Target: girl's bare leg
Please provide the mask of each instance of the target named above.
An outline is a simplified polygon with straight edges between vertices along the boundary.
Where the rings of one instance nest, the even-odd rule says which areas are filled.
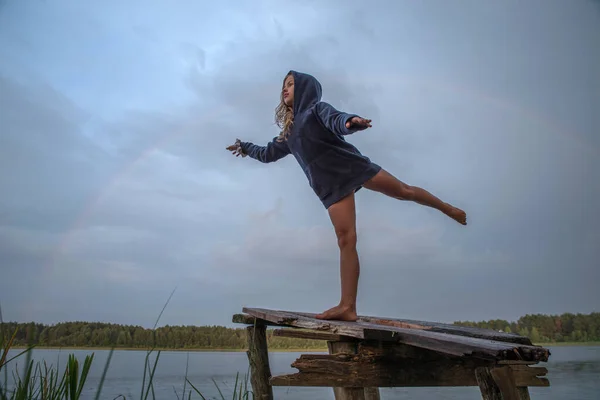
[[[329,207],[328,211],[336,233],[340,254],[341,294],[341,299],[338,305],[316,316],[319,319],[334,320],[357,321],[356,302],[359,275],[360,271],[359,260],[356,245],[357,244],[355,202],[354,194],[352,194]]]
[[[382,193],[394,198],[401,200],[413,201],[419,204],[434,208],[439,210],[463,225],[467,225],[466,218],[466,213],[462,210],[444,202],[427,191],[419,187],[408,185],[402,182],[383,169],[379,173],[363,185],[365,188]]]

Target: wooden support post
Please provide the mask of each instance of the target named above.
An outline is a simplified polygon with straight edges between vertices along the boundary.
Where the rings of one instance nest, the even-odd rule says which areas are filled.
[[[380,400],[380,396],[379,389],[376,387],[355,388],[357,387],[335,387],[333,388],[335,399],[338,400]],[[355,342],[347,341],[333,342],[328,340],[328,348],[330,354],[340,353],[355,354],[357,353],[357,345]]]
[[[477,382],[478,383],[483,400],[503,400],[502,395],[500,389],[495,382],[493,377],[489,368],[485,367],[481,367],[476,369],[475,373]]]
[[[498,368],[494,368],[490,371],[493,378],[500,390],[502,394],[503,400],[520,400],[520,397],[512,371],[510,367],[500,367]]]
[[[529,392],[528,387],[517,387],[517,390],[520,396],[520,400],[531,400],[531,398]]]
[[[380,400],[380,393],[378,388],[374,387],[365,387],[364,390],[364,396],[365,400]]]
[[[251,384],[255,399],[260,400],[273,400],[273,391],[269,381],[271,377],[266,336],[266,326],[257,322],[255,325],[247,327],[248,349],[247,354],[251,371]]]
[[[483,399],[484,400],[530,400],[528,389],[527,387],[517,387],[514,375],[512,370],[509,366],[491,368],[485,367],[477,368],[475,374]]]

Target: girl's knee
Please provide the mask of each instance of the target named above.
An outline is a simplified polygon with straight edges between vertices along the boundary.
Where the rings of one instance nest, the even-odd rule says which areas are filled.
[[[345,230],[336,230],[336,233],[338,241],[338,245],[341,249],[349,247],[356,247],[357,241],[357,235],[355,230],[351,229]]]
[[[409,185],[405,184],[401,184],[398,190],[398,198],[402,200],[413,200],[415,195],[415,191],[413,187]]]

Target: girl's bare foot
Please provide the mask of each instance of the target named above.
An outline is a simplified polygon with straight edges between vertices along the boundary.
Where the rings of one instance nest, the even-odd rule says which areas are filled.
[[[355,307],[349,306],[338,305],[320,314],[315,315],[317,319],[328,320],[332,320],[349,321],[353,322],[357,320],[357,315]]]
[[[449,204],[446,205],[448,205],[448,209],[444,213],[459,223],[463,225],[467,225],[466,217],[466,213],[464,211]]]

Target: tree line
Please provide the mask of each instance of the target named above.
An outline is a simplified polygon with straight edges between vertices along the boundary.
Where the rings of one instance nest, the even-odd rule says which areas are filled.
[[[154,329],[149,329],[139,326],[92,322],[78,322],[59,323],[54,325],[47,325],[36,323],[0,323],[0,335],[9,340],[16,330],[13,346],[63,347],[138,348],[143,349],[151,347],[166,349],[214,349],[242,350],[247,348],[246,328],[229,328],[221,326],[165,326]],[[326,344],[322,341],[291,338],[274,336],[272,329],[267,329],[267,338],[269,346],[273,349],[326,349]]]
[[[93,347],[142,348],[155,347],[165,349],[221,349],[242,350],[247,348],[245,328],[229,328],[222,326],[165,326],[154,329],[149,329],[139,326],[92,322],[68,322],[49,325],[31,322],[27,323],[8,322],[0,324],[0,342],[9,339],[16,330],[13,346],[35,345],[45,347]],[[541,314],[525,315],[514,323],[499,319],[479,322],[457,321],[456,325],[485,328],[527,336],[535,343],[600,341],[600,313],[596,312],[589,314],[579,314],[545,315]],[[325,341],[273,336],[273,329],[267,329],[268,344],[271,349],[326,349]]]
[[[520,318],[515,322],[510,322],[500,319],[478,322],[459,321],[454,323],[457,325],[491,329],[511,333],[515,333],[520,335],[529,337],[533,343],[587,342],[600,341],[600,312],[595,312],[588,314],[582,314],[564,313],[560,315],[528,314]]]

